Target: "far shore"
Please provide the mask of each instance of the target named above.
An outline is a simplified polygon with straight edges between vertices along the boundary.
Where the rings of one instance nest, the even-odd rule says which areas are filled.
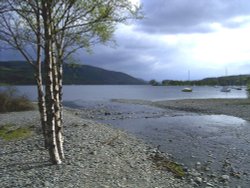
[[[118,99],[114,99],[111,101],[117,102],[134,104],[149,105],[158,107],[166,109],[180,110],[188,112],[202,113],[207,114],[220,114],[238,117],[248,121],[250,121],[250,115],[249,117],[250,109],[250,99],[221,99],[218,98],[214,99],[187,99],[177,100],[155,101],[136,100]]]

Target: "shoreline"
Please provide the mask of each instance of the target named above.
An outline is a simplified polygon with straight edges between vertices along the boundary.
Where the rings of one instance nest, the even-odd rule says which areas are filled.
[[[31,126],[35,127],[33,135],[26,139],[7,142],[0,139],[0,183],[2,187],[94,187],[98,188],[119,187],[163,187],[192,187],[187,181],[177,178],[170,172],[164,171],[157,169],[150,157],[157,154],[168,157],[155,149],[151,148],[141,140],[123,131],[89,120],[84,119],[78,116],[81,110],[65,108],[64,112],[65,146],[65,155],[66,159],[62,165],[50,165],[48,152],[43,147],[43,139],[40,132],[39,115],[37,111],[15,112],[0,114],[0,125],[11,123],[18,127],[23,126]]]
[[[179,110],[179,111],[192,112],[200,114],[205,114],[212,115],[210,114],[225,115],[232,116],[241,118],[247,121],[250,121],[250,115],[249,117],[250,107],[250,99],[234,99],[236,98],[228,99],[211,98],[207,99],[192,99],[170,100],[158,101],[152,102],[154,101],[136,100],[118,99],[114,99],[111,101],[121,103],[132,104],[147,105],[157,107],[164,109]]]

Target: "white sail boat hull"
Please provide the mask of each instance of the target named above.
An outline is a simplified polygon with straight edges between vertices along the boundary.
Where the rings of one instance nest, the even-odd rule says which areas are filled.
[[[230,92],[232,90],[227,86],[223,86],[221,90],[221,92]]]

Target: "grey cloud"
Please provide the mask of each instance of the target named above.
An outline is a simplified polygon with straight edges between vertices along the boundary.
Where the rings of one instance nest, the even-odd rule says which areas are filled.
[[[222,25],[225,27],[234,29],[235,28],[240,28],[245,26],[250,23],[250,18],[247,18],[247,19],[240,21],[229,20],[224,22]]]
[[[211,23],[218,22],[222,24],[232,17],[237,16],[246,15],[250,15],[250,1],[246,0],[237,0],[239,1],[231,0],[156,0],[152,1],[146,0],[142,0],[144,8],[145,15],[145,19],[138,23],[138,30],[145,31],[151,33],[186,33],[197,32],[201,33],[206,32],[210,32],[212,31],[208,24]]]
[[[111,70],[117,71],[121,71],[129,74],[135,77],[146,79],[153,77],[155,66],[158,62],[162,63],[162,61],[168,63],[171,59],[176,54],[175,49],[163,47],[161,43],[152,41],[154,40],[148,39],[140,40],[134,36],[130,36],[130,41],[124,36],[120,36],[118,40],[118,48],[111,48],[104,46],[100,46],[102,45],[97,46],[93,49],[94,53],[92,54],[82,53],[78,53],[75,57],[85,64],[96,66]]]
[[[79,63],[91,65],[111,70],[123,72],[127,73],[135,77],[142,78],[148,80],[153,78],[158,80],[169,79],[178,79],[183,80],[187,79],[187,71],[191,70],[191,79],[200,79],[205,77],[220,76],[224,74],[224,70],[212,69],[207,69],[200,66],[194,66],[198,62],[193,62],[183,53],[181,45],[168,45],[167,42],[161,41],[161,34],[172,33],[205,33],[214,31],[209,26],[210,23],[219,23],[225,27],[232,28],[238,28],[249,22],[249,20],[245,20],[238,22],[231,19],[236,16],[250,15],[250,1],[246,0],[141,0],[144,5],[144,10],[146,18],[135,23],[136,30],[127,33],[119,30],[116,35],[117,48],[114,48],[98,45],[93,48],[93,54],[88,54],[83,50],[79,51],[75,56],[75,60]],[[19,54],[10,50],[5,52],[0,52],[0,60],[12,60],[23,59]],[[249,70],[249,63],[248,62],[237,69],[237,66],[230,66],[237,70],[241,69]],[[237,74],[237,71],[233,72],[228,72]]]

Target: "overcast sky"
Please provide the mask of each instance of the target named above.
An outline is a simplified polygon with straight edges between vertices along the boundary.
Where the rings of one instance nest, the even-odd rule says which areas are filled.
[[[119,25],[115,33],[114,38],[117,44],[115,48],[99,45],[94,47],[93,54],[89,54],[82,52],[78,52],[76,56],[76,60],[82,63],[127,73],[135,77],[141,78],[146,80],[155,79],[160,81],[164,79],[171,79],[184,80],[188,78],[188,70],[190,70],[192,80],[210,77],[224,76],[226,67],[228,75],[237,74],[250,74],[250,0],[132,0],[135,2],[142,4],[145,17],[143,20],[137,21],[129,25]],[[0,52],[0,60],[4,60],[6,56]],[[14,55],[7,55],[10,57],[17,57]]]

